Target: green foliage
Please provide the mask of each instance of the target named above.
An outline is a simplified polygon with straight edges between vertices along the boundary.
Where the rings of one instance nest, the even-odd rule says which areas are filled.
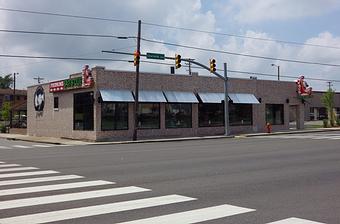
[[[13,82],[13,79],[11,74],[7,74],[9,75],[5,75],[4,77],[0,76],[0,88],[2,89],[6,89],[10,88]]]
[[[11,108],[10,102],[4,102],[2,107],[1,110],[2,119],[6,121],[9,121],[10,120]]]
[[[333,110],[335,104],[334,101],[335,91],[330,88],[323,94],[321,99],[324,106],[326,107],[328,115],[328,119],[331,126],[334,126],[335,124],[335,114]]]
[[[4,124],[0,124],[0,133],[5,133],[6,131],[6,126]]]
[[[327,128],[328,126],[328,121],[329,120],[325,119],[323,121],[323,128]]]

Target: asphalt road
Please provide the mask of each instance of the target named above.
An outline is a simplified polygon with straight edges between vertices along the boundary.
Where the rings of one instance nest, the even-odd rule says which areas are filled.
[[[198,223],[213,224],[265,224],[269,223],[286,224],[340,223],[340,131],[327,133],[307,134],[251,138],[207,140],[117,145],[55,146],[15,141],[0,140],[0,223],[41,223],[104,224],[123,223],[135,220],[142,220],[138,222],[129,222],[129,224],[169,223],[174,224]],[[124,191],[119,193],[105,192],[117,188]],[[93,196],[92,191],[101,192],[104,196]],[[59,172],[61,173],[37,173],[42,171]],[[31,176],[15,176],[21,173]],[[48,181],[43,178],[57,178]],[[153,220],[143,220],[155,216]],[[64,180],[57,180],[61,175]],[[86,195],[80,196],[81,191]]]

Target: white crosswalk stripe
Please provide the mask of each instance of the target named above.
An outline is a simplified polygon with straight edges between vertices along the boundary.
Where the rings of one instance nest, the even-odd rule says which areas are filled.
[[[35,183],[44,182],[57,181],[75,179],[84,178],[84,177],[77,175],[64,175],[60,176],[45,177],[31,178],[14,180],[0,181],[0,186],[16,185],[21,184]]]
[[[35,145],[31,145],[34,147],[38,147],[45,148],[50,147],[54,147],[57,145],[43,144],[37,144]]]
[[[74,193],[63,194],[59,195],[47,196],[31,198],[13,200],[5,201],[0,202],[0,209],[6,209],[30,206],[48,204],[62,202],[73,201],[85,199],[97,198],[111,196],[126,194],[149,191],[151,190],[143,188],[132,186],[131,187],[111,188],[112,189],[97,190],[84,192]]]
[[[17,148],[26,149],[41,148],[45,148],[60,147],[66,147],[71,145],[59,145],[55,144],[57,145],[51,144],[34,144],[32,145],[21,145],[1,146],[0,144],[0,149],[13,149]]]
[[[5,168],[0,169],[0,172],[9,172],[18,171],[31,170],[35,170],[39,168],[33,167],[19,167],[17,168],[7,168],[3,169]]]
[[[13,167],[18,167],[21,165],[17,164],[0,164],[0,168],[4,168]]]
[[[222,205],[200,209],[193,210],[185,212],[177,213],[166,215],[155,217],[144,219],[120,223],[118,224],[186,224],[197,223],[210,220],[222,218],[239,214],[255,211],[254,209],[250,209],[224,204],[226,205]]]
[[[59,190],[68,189],[78,188],[95,186],[99,186],[103,185],[114,184],[113,182],[99,180],[97,181],[89,181],[70,183],[62,184],[48,185],[38,186],[34,187],[20,188],[4,190],[0,190],[0,196],[15,195],[20,194],[31,193],[49,191]]]
[[[294,218],[289,218],[284,220],[268,223],[266,224],[324,224],[326,223],[322,223],[308,220],[304,219]]]
[[[0,174],[0,178],[4,178],[17,177],[29,176],[42,175],[51,174],[60,173],[57,171],[50,170],[46,170],[44,171],[36,171],[28,172],[12,173],[4,174]]]
[[[112,188],[113,182],[101,180],[83,181],[73,181],[85,177],[77,175],[57,175],[5,180],[1,180],[3,178],[33,176],[57,174],[59,171],[50,170],[36,171],[0,174],[0,181],[0,186],[5,186],[35,183],[40,186],[11,188],[0,190],[0,197],[5,196],[18,195],[21,197],[14,199],[9,199],[0,201],[0,211],[4,210],[30,207],[40,205],[48,205],[52,207],[48,210],[43,212],[16,215],[2,218],[0,213],[0,224],[39,224],[88,217],[138,209],[155,207],[173,204],[194,201],[198,199],[190,197],[175,194],[162,196],[155,196],[147,198],[135,199],[124,201],[87,206],[82,206],[69,209],[53,209],[53,204],[95,199],[98,198],[107,198],[120,195],[134,194],[151,191],[150,189],[134,186],[120,187]],[[164,215],[122,222],[119,224],[191,224],[203,222],[256,211],[254,209],[225,204],[220,205],[173,213],[169,213]],[[325,224],[304,219],[294,218],[291,218],[266,224]],[[39,169],[34,167],[20,167],[20,164],[8,164],[4,162],[0,162],[0,170],[6,170],[3,172],[21,171],[17,168],[30,168]],[[50,192],[47,196],[30,197],[29,193],[39,193],[41,192]],[[69,183],[47,184],[46,182],[60,181],[71,180]],[[58,190],[70,190],[80,188],[84,190],[72,192],[58,192]],[[89,187],[97,187],[104,186],[104,189],[90,190],[85,189]]]
[[[29,148],[34,148],[32,146],[22,145],[14,145],[11,147],[18,148],[24,148],[22,149]]]
[[[280,139],[306,139],[323,140],[321,139],[330,140],[340,140],[340,134],[333,134],[325,133],[323,134],[311,133],[309,134],[295,134],[277,135],[259,136],[254,137],[257,138],[261,138]]]
[[[92,216],[132,210],[138,209],[158,206],[191,201],[197,199],[178,195],[168,195],[166,196],[154,197],[150,198],[133,200],[129,201],[119,202],[92,206],[77,208],[62,210],[50,212],[39,213],[8,218],[0,219],[0,224],[38,224],[59,221]]]
[[[0,146],[0,149],[12,149],[10,147],[6,146]]]

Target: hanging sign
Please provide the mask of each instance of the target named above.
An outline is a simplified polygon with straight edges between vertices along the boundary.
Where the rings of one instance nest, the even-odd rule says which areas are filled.
[[[304,81],[304,77],[303,75],[301,76],[296,80],[297,88],[297,92],[302,96],[310,96],[312,93],[312,87],[309,87],[309,86],[305,80]]]

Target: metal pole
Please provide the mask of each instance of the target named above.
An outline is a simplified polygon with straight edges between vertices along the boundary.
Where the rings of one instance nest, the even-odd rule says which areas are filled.
[[[229,134],[229,110],[228,103],[229,105],[228,90],[228,85],[227,68],[227,63],[224,63],[224,91],[225,95],[224,100],[224,114],[225,122],[224,120],[225,126],[225,135],[228,136]]]
[[[278,70],[278,80],[280,80],[280,66],[278,64],[277,68]]]
[[[138,107],[139,101],[138,103],[139,93],[139,63],[140,65],[139,61],[136,66],[136,76],[135,93],[134,112],[134,126],[133,139],[134,141],[137,140],[138,121]],[[138,20],[138,26],[137,45],[137,50],[138,54],[140,54],[140,50],[141,32],[141,20]]]

